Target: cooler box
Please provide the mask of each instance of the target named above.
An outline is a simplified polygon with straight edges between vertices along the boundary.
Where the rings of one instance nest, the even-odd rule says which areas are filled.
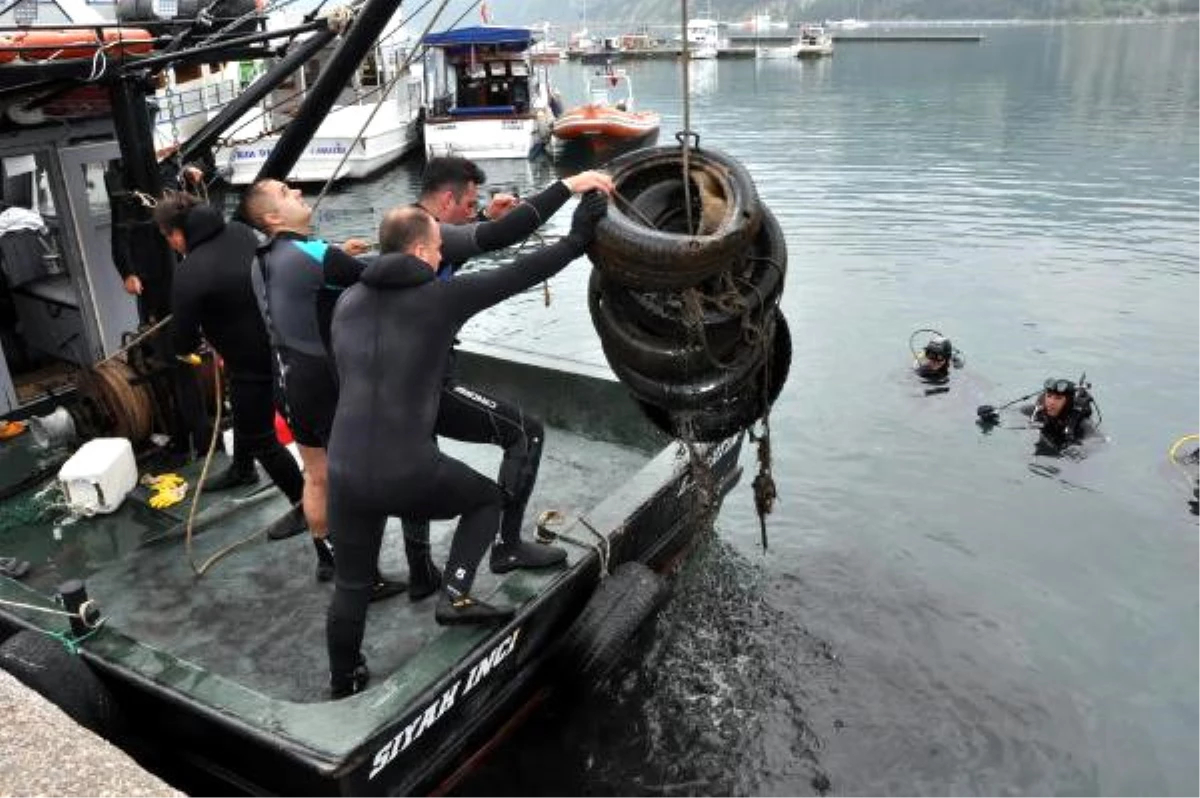
[[[138,475],[130,440],[124,438],[97,438],[86,443],[76,451],[60,470],[58,476],[68,503],[72,509],[89,515],[96,513],[111,513],[119,507],[128,493],[136,486]]]

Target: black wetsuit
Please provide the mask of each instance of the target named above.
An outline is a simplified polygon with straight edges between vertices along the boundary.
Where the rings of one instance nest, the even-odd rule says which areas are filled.
[[[1041,441],[1053,449],[1060,449],[1080,442],[1095,433],[1095,426],[1089,414],[1078,408],[1072,400],[1057,417],[1046,416],[1040,398],[1037,404],[1024,404],[1020,409],[1023,414],[1029,416],[1031,423],[1039,426],[1041,431]]]
[[[463,441],[498,445],[504,452],[497,481],[505,497],[498,542],[512,544],[518,541],[526,507],[537,477],[544,440],[544,428],[540,420],[526,414],[518,407],[478,387],[460,384],[454,374],[453,353],[444,381],[436,428],[437,435]],[[439,280],[449,280],[469,258],[517,244],[528,237],[565,204],[572,194],[562,181],[557,181],[546,189],[523,201],[498,220],[459,225],[441,224],[442,244],[442,263],[437,274]]]
[[[383,255],[365,271],[360,284],[344,293],[333,321],[333,348],[341,389],[329,454],[329,519],[339,536],[336,587],[327,625],[331,672],[344,674],[355,666],[363,634],[366,610],[386,519],[390,515],[443,519],[460,517],[445,570],[446,590],[455,597],[469,592],[476,569],[499,527],[504,497],[499,485],[439,450],[434,439],[454,335],[471,316],[554,275],[582,253],[584,247],[571,236],[502,268],[473,273],[448,282],[437,280],[427,263],[407,254]]]
[[[188,254],[177,269],[172,290],[172,306],[175,319],[173,337],[176,355],[186,355],[197,350],[202,333],[222,357],[229,378],[234,434],[234,461],[252,467],[253,458],[259,460],[273,481],[293,503],[300,502],[304,479],[292,456],[279,444],[274,431],[275,399],[273,393],[272,360],[267,334],[254,296],[250,277],[257,246],[256,236],[249,228],[236,222],[226,225],[219,212],[209,206],[199,206],[189,214],[184,231]]]
[[[251,279],[276,358],[288,422],[298,445],[326,449],[329,445],[338,398],[338,379],[329,356],[329,330],[334,306],[346,287],[356,284],[367,264],[324,241],[284,231],[261,252]],[[418,579],[418,570],[431,571],[428,522],[402,519],[404,540],[411,579]],[[339,528],[330,521],[330,535],[337,542]]]
[[[333,307],[343,290],[357,282],[365,266],[363,262],[325,241],[283,231],[264,249],[252,276],[255,294],[270,334],[270,341],[277,357],[289,424],[298,444],[322,449],[328,445],[337,399],[337,380],[328,358],[328,329]]]
[[[949,379],[950,365],[948,361],[944,361],[940,366],[933,366],[929,360],[923,358],[918,360],[914,366],[914,373],[921,379],[926,382],[939,385],[947,383]]]

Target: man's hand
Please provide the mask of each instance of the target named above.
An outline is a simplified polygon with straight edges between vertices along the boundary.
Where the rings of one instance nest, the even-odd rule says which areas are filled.
[[[499,192],[493,195],[484,213],[489,220],[496,220],[501,218],[518,205],[519,198],[511,194]]]
[[[573,215],[571,228],[566,238],[574,243],[582,249],[590,245],[594,238],[597,224],[606,215],[608,201],[606,195],[597,190],[585,193]]]
[[[607,195],[611,195],[614,190],[614,185],[610,176],[603,172],[590,170],[578,174],[572,177],[563,179],[564,183],[573,194],[580,194],[590,190],[597,190]]]
[[[143,285],[139,277],[134,274],[129,274],[123,281],[124,290],[130,295],[139,296],[143,293]]]
[[[343,243],[340,248],[349,255],[356,257],[368,253],[371,247],[369,242],[363,239],[353,238]]]

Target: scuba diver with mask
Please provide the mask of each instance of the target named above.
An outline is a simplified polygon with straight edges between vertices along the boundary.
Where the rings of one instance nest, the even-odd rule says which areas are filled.
[[[962,351],[954,347],[951,341],[936,330],[924,328],[913,332],[909,340],[909,347],[913,357],[913,372],[924,382],[937,385],[945,385],[949,380],[951,366],[959,370],[966,364]],[[914,341],[920,333],[931,333],[932,337],[927,342],[922,351],[918,352],[914,346]]]
[[[1019,398],[997,408],[987,405],[979,406],[977,422],[986,432],[1000,423],[998,411],[1037,396],[1035,402],[1021,405],[1018,410],[1029,419],[1030,424],[1039,428],[1038,453],[1057,453],[1094,435],[1102,418],[1097,404],[1091,392],[1091,385],[1083,374],[1078,382],[1059,378],[1047,378],[1041,390]]]

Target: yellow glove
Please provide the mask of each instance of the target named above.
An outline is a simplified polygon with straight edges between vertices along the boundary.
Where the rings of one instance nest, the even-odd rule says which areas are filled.
[[[176,355],[177,359],[184,363],[194,366],[198,366],[202,364],[202,359],[197,353],[191,353],[186,355]]]
[[[162,509],[173,505],[179,502],[187,495],[188,483],[176,473],[166,473],[159,475],[145,474],[139,482],[155,491],[148,501],[149,506],[155,509]]]

